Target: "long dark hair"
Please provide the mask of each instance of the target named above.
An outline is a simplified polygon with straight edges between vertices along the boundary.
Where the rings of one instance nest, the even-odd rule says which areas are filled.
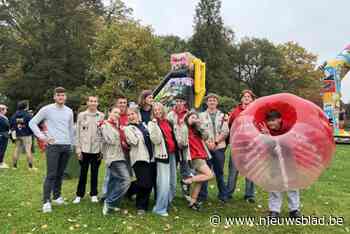
[[[189,123],[189,118],[193,115],[197,115],[195,116],[199,117],[198,113],[194,111],[189,111],[191,112],[187,113],[184,119],[184,121],[186,125],[189,129],[192,129],[195,134],[196,136],[197,134],[197,136],[202,138],[202,133],[200,131],[198,126],[197,125],[191,126]]]

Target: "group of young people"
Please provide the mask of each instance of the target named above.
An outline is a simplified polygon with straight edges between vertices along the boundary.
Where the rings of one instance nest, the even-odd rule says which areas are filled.
[[[153,100],[152,92],[148,90],[142,92],[138,101],[138,105],[130,106],[127,98],[123,96],[116,97],[109,110],[107,116],[98,110],[98,96],[89,96],[86,103],[87,109],[79,114],[75,125],[72,110],[65,105],[66,95],[64,88],[59,87],[54,90],[54,103],[43,107],[28,123],[30,129],[40,141],[46,144],[46,153],[47,173],[43,187],[43,212],[52,212],[52,203],[59,205],[64,204],[64,200],[61,194],[61,189],[64,172],[74,145],[77,156],[81,166],[76,195],[73,203],[78,204],[85,195],[89,166],[91,170],[91,180],[90,197],[92,202],[103,201],[103,215],[119,210],[119,205],[123,198],[135,199],[137,212],[140,216],[150,209],[150,197],[153,189],[155,203],[152,210],[156,214],[162,216],[168,216],[169,208],[176,195],[177,177],[178,174],[183,195],[191,209],[200,210],[202,203],[208,198],[208,181],[215,177],[218,189],[218,199],[222,202],[227,202],[231,199],[236,187],[238,172],[231,157],[229,157],[229,174],[226,183],[224,178],[225,156],[231,125],[243,110],[257,98],[251,90],[244,90],[241,95],[241,103],[227,115],[218,109],[219,99],[216,94],[210,93],[205,97],[206,110],[200,113],[190,110],[185,98],[181,96],[175,97],[175,106],[169,110],[162,104]],[[281,116],[278,112],[267,113],[266,125],[260,130],[264,134],[276,134],[283,127]],[[269,206],[271,216],[279,216],[282,202],[282,193],[270,193]],[[298,190],[288,193],[290,213],[293,217],[300,216],[299,209],[299,195]],[[98,173],[102,158],[107,166],[102,189],[102,195],[98,199]],[[253,183],[246,178],[245,195],[245,200],[250,203],[255,203],[255,188]],[[0,142],[4,138],[2,134],[9,131],[2,122],[8,121],[3,110],[0,105]],[[47,131],[41,131],[40,126],[44,121]],[[0,143],[0,160],[3,151]]]

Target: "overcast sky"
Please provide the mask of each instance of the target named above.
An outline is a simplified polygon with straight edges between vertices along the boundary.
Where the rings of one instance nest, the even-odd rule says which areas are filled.
[[[231,27],[235,32],[238,39],[246,36],[253,37],[266,38],[276,43],[281,43],[289,41],[295,41],[313,53],[319,56],[319,63],[336,56],[350,41],[350,0],[238,0],[222,0],[222,14],[225,25]],[[157,34],[164,35],[171,34],[180,36],[184,38],[189,38],[193,30],[193,23],[194,9],[199,0],[125,0],[126,4],[134,9],[134,17],[146,25],[151,25]],[[350,90],[350,79],[346,79],[349,81],[345,86]],[[350,99],[350,91],[348,96],[346,99]]]

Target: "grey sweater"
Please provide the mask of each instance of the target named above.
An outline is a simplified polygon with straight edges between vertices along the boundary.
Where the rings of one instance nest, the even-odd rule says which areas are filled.
[[[74,127],[73,112],[70,108],[66,106],[60,107],[56,104],[50,104],[40,109],[38,113],[33,117],[29,123],[30,128],[37,137],[43,139],[47,139],[54,138],[54,144],[61,145],[74,145]],[[46,124],[48,129],[47,135],[41,132],[38,126],[43,120]]]

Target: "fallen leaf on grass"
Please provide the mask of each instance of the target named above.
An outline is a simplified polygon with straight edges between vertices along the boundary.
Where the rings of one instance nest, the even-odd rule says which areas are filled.
[[[170,224],[166,224],[164,230],[165,231],[169,231],[171,229],[171,225]]]
[[[75,224],[74,227],[76,228],[80,228],[80,224]]]
[[[126,215],[128,214],[128,210],[123,210],[123,214]]]
[[[179,216],[175,216],[174,220],[175,219],[179,219],[180,217]]]
[[[72,223],[77,221],[73,219],[68,218],[70,219],[67,219],[67,221]]]
[[[128,226],[127,229],[128,231],[132,231],[133,229],[133,227],[132,226]]]
[[[7,216],[10,217],[13,215],[10,213],[8,213]]]
[[[49,225],[45,224],[41,226],[41,229],[47,229],[49,227],[47,226]]]
[[[345,227],[345,231],[348,232],[350,232],[350,229],[347,227]]]
[[[69,229],[69,230],[73,231],[71,230],[74,230],[74,226],[70,226]]]

